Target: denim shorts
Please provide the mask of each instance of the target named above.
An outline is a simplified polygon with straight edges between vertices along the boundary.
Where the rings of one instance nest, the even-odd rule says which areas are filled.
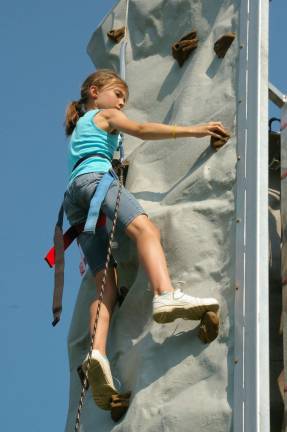
[[[83,174],[76,177],[65,193],[64,200],[64,209],[70,224],[75,225],[81,223],[85,223],[90,205],[90,202],[101,179],[104,174],[92,172],[93,173]],[[96,227],[95,234],[87,233],[84,232],[79,235],[78,239],[90,269],[94,275],[98,272],[104,269],[106,260],[109,240],[109,233],[106,226]],[[116,228],[124,231],[129,224],[138,216],[146,213],[132,194],[123,187],[121,194]],[[112,221],[114,217],[114,213],[119,186],[119,180],[115,179],[112,183],[102,204],[101,211]],[[111,267],[115,262],[111,256]]]

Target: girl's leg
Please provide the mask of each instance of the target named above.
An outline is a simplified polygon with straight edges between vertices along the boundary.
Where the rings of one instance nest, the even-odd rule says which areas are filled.
[[[94,401],[101,408],[105,410],[111,410],[111,401],[112,395],[118,394],[114,384],[109,362],[106,356],[106,345],[108,334],[110,321],[116,301],[117,295],[115,272],[115,268],[109,268],[107,272],[107,277],[104,291],[103,300],[101,304],[100,312],[92,351],[90,367],[88,375]],[[93,333],[99,300],[95,300],[90,307],[90,329],[92,335]],[[97,297],[99,298],[104,269],[96,274],[95,279],[97,291]]]
[[[173,321],[178,318],[191,319],[200,320],[207,311],[217,312],[219,307],[218,300],[211,298],[198,298],[185,294],[179,290],[174,290],[171,283],[163,250],[160,241],[159,231],[151,221],[144,215],[140,215],[133,220],[127,227],[127,233],[136,243],[140,260],[144,267],[147,273],[153,289],[155,296],[153,300],[153,318],[156,322],[164,324]]]
[[[174,290],[171,284],[167,266],[166,260],[160,240],[160,230],[148,219],[146,215],[139,215],[128,225],[126,231],[129,237],[130,237],[136,242],[139,258],[145,269],[155,294],[161,294],[161,293]]]
[[[93,348],[99,350],[102,355],[106,356],[106,345],[111,317],[117,300],[117,290],[115,274],[115,268],[109,268],[107,272],[107,277],[102,304],[101,305],[99,318],[97,326],[97,329],[94,341]],[[94,278],[97,289],[97,299],[91,303],[90,310],[90,330],[91,336],[93,333],[94,325],[96,317],[99,300],[98,300],[100,293],[104,271],[104,270],[98,272]]]

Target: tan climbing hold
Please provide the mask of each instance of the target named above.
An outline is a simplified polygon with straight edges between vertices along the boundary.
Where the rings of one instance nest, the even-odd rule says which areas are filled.
[[[213,340],[217,338],[219,330],[219,318],[218,314],[210,311],[205,313],[201,320],[201,323],[200,323],[198,336],[200,340],[204,343],[209,343],[213,341]]]
[[[113,42],[118,43],[121,41],[125,34],[125,27],[124,27],[117,29],[113,29],[108,32],[107,35]]]
[[[113,395],[111,399],[111,415],[112,419],[116,422],[120,420],[125,414],[127,411],[129,407],[129,399],[131,394],[129,391],[128,393],[122,394]]]
[[[216,151],[220,148],[227,143],[231,136],[227,131],[226,133],[222,135],[222,138],[219,138],[212,136],[210,142],[211,147],[213,147]],[[217,132],[218,134],[220,133],[218,132]]]
[[[180,66],[181,67],[187,59],[193,50],[197,48],[198,44],[197,32],[196,31],[192,31],[183,37],[172,45],[172,53],[173,57],[177,60]]]
[[[220,58],[224,58],[226,54],[234,39],[235,39],[236,33],[232,32],[228,32],[222,36],[215,42],[214,46],[214,50],[218,57]]]

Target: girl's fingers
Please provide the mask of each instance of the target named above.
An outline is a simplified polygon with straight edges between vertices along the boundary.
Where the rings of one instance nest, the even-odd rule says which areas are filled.
[[[209,133],[212,135],[210,136],[212,136],[221,140],[222,140],[223,136],[222,138],[222,135],[220,135],[214,132]]]
[[[219,132],[221,135],[222,136],[224,137],[229,136],[229,135],[225,129],[226,128],[217,125],[214,127],[214,131]]]

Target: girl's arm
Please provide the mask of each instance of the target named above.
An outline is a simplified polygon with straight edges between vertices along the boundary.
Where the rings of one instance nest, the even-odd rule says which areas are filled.
[[[196,137],[213,136],[217,138],[228,136],[228,134],[221,122],[210,122],[206,124],[202,124],[193,126],[182,126],[168,125],[157,123],[139,123],[131,120],[122,112],[116,109],[105,109],[100,113],[105,119],[111,129],[120,131],[127,134],[134,136],[143,140],[152,140],[167,139],[173,137]]]

